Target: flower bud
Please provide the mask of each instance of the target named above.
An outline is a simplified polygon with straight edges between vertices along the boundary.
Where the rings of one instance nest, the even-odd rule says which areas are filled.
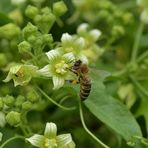
[[[19,36],[20,34],[20,28],[14,24],[12,23],[8,23],[10,24],[7,24],[3,26],[0,27],[0,37],[5,38],[11,40]]]
[[[30,37],[30,35],[36,35],[38,32],[38,28],[37,27],[33,25],[29,22],[25,28],[23,30],[23,34],[24,38],[28,39],[26,38]]]
[[[12,111],[8,113],[6,117],[6,119],[7,123],[11,125],[11,126],[15,126],[19,124],[21,122],[21,118],[20,113],[13,111]]]
[[[45,34],[41,37],[43,38],[43,42],[46,43],[51,43],[53,40],[53,38],[51,34]]]
[[[64,2],[62,1],[60,1],[53,4],[53,13],[58,17],[64,14],[67,10],[67,8]]]
[[[32,102],[37,102],[39,98],[39,96],[35,90],[31,90],[33,91],[28,92],[27,97],[28,100]]]
[[[0,97],[0,110],[2,110],[4,105],[2,97]]]
[[[22,53],[27,52],[31,52],[31,45],[26,41],[21,42],[18,46],[19,52]]]
[[[125,34],[125,30],[124,30],[123,26],[115,25],[112,30],[112,35],[116,37],[120,36]]]
[[[43,14],[47,15],[51,13],[51,9],[49,7],[45,7],[41,9],[41,14]]]
[[[7,63],[7,58],[5,54],[4,53],[0,53],[0,67],[2,67],[6,65]]]
[[[22,105],[22,109],[25,111],[27,111],[31,109],[32,107],[32,103],[29,101],[25,101]]]
[[[17,107],[21,107],[22,105],[25,101],[25,97],[21,95],[19,95],[16,99],[15,106]]]
[[[26,9],[25,13],[27,17],[31,18],[32,19],[37,15],[39,10],[37,9],[39,8],[29,5]]]
[[[27,40],[28,40],[28,41],[32,46],[33,42],[34,44],[36,40],[36,36],[32,35],[30,35]]]
[[[5,114],[2,112],[0,112],[0,127],[3,128],[4,127],[6,123]]]
[[[14,97],[12,96],[7,95],[7,97],[6,95],[3,99],[4,104],[8,106],[13,106],[15,101]]]

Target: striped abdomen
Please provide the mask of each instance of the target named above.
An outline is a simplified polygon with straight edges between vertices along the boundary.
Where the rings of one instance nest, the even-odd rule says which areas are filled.
[[[90,77],[84,76],[80,78],[80,97],[83,102],[86,98],[87,100],[88,95],[89,96],[91,89],[91,80],[88,78]]]

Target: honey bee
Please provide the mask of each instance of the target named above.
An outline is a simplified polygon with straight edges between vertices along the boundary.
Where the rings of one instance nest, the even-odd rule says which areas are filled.
[[[78,76],[78,80],[77,82],[75,81],[74,83],[79,83],[80,85],[80,98],[82,101],[86,100],[90,93],[91,89],[91,79],[89,75],[89,69],[87,65],[83,63],[82,62],[81,60],[77,60],[72,67],[71,71],[74,73]]]

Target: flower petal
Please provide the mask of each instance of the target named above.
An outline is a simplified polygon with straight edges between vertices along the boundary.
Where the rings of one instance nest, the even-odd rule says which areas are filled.
[[[88,24],[86,23],[81,24],[78,28],[77,31],[77,32],[82,35],[87,32],[88,26]]]
[[[82,54],[78,57],[83,63],[88,64],[88,60],[86,56]]]
[[[51,62],[57,57],[61,55],[60,54],[59,50],[54,49],[56,50],[51,50],[48,52],[46,52],[46,54],[50,63]]]
[[[68,43],[66,42],[71,42],[72,40],[72,36],[70,34],[66,33],[64,33],[61,38],[61,42],[64,44]]]
[[[16,65],[10,68],[10,73],[15,74],[17,73],[22,66],[23,65]]]
[[[34,135],[31,137],[30,138],[26,138],[27,142],[28,140],[32,145],[40,148],[43,147],[44,143],[44,139],[46,138],[42,135],[34,134],[36,135]]]
[[[70,63],[74,61],[75,59],[75,57],[73,53],[71,51],[70,53],[64,54],[63,57],[66,62],[66,63]]]
[[[3,81],[4,82],[8,82],[13,78],[13,74],[9,72],[7,76]]]
[[[57,131],[57,127],[55,123],[49,122],[51,123],[47,123],[46,125],[44,134],[45,136],[46,137],[50,139],[51,137],[51,139],[56,137]]]
[[[79,48],[80,49],[84,48],[85,44],[85,41],[83,37],[79,37],[81,38],[76,39],[75,43]]]
[[[71,134],[61,134],[63,135],[59,135],[56,137],[58,146],[60,148],[75,148],[75,145],[72,139]]]
[[[51,77],[52,76],[51,67],[50,65],[47,65],[42,68],[38,70],[39,75],[47,77]]]
[[[94,30],[90,31],[90,34],[94,40],[95,41],[97,41],[101,34],[101,31],[97,29],[92,29]]]
[[[56,89],[58,89],[64,85],[64,78],[56,76],[53,76],[53,80],[54,88],[53,87],[54,91]]]

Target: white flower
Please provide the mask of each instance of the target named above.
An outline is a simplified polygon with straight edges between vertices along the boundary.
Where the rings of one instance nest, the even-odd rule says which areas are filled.
[[[21,85],[21,86],[24,85],[28,84],[28,83],[31,79],[33,77],[37,75],[37,69],[39,69],[35,66],[31,65],[23,65],[19,64],[11,67],[9,72],[5,80],[2,81],[7,82],[9,82],[12,78],[14,82],[14,86]]]
[[[83,37],[73,36],[69,35],[68,33],[64,33],[61,38],[61,45],[62,47],[58,49],[61,53],[66,54],[64,53],[72,52],[76,59],[79,60],[79,59],[86,63],[88,63],[87,57],[85,57],[85,61],[83,61],[84,57],[85,56],[82,52],[85,46],[85,41]]]
[[[71,134],[66,134],[58,135],[57,137],[57,128],[56,124],[55,124],[51,122],[52,123],[47,123],[45,128],[44,135],[40,135],[36,134],[29,138],[26,138],[27,142],[28,141],[34,146],[41,148],[75,148],[75,144],[72,139]]]
[[[58,89],[64,85],[65,80],[69,80],[72,79],[72,75],[69,69],[70,69],[72,65],[75,60],[75,58],[73,54],[71,53],[67,53],[63,55],[61,55],[61,53],[57,50],[52,50],[46,53],[46,54],[48,58],[49,64],[45,66],[41,69],[39,71],[40,75],[47,77],[52,77],[53,81],[54,88],[52,89]]]

